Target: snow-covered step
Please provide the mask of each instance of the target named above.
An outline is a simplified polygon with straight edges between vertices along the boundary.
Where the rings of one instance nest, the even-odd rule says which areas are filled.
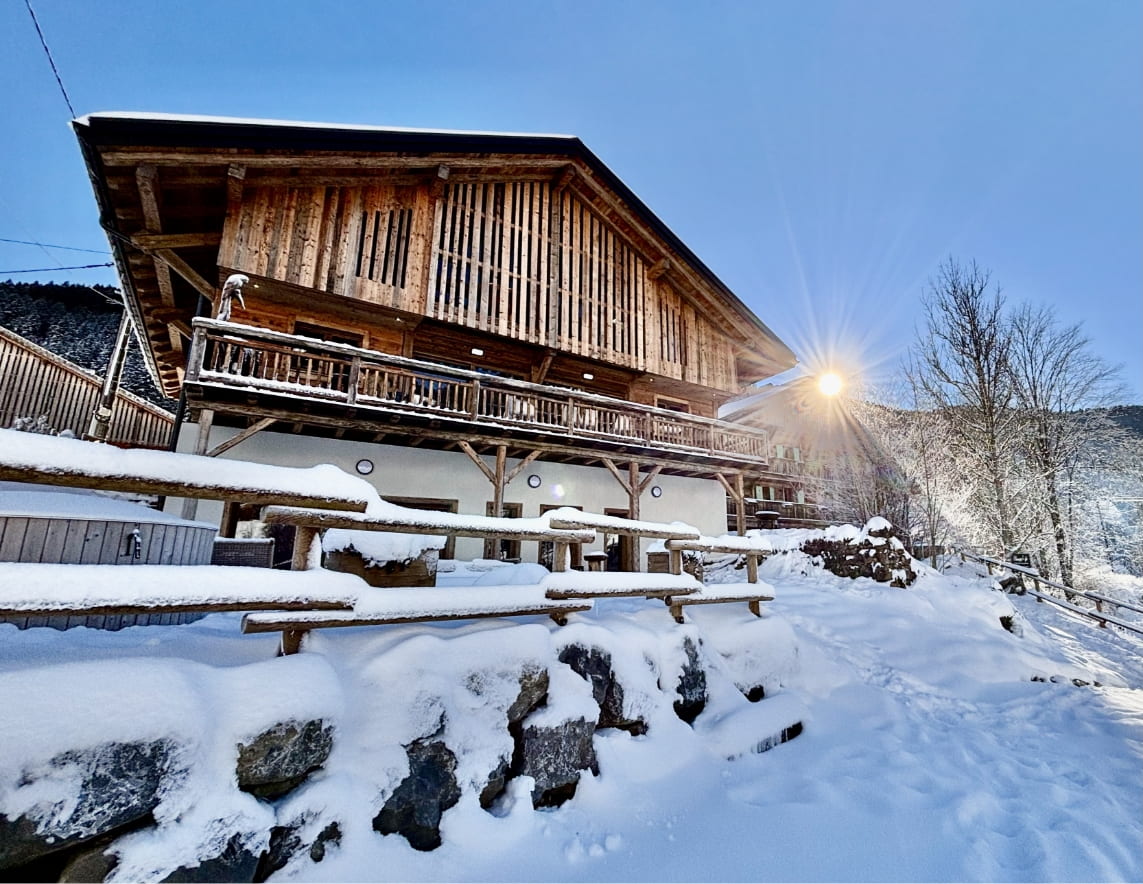
[[[352,608],[358,595],[370,588],[355,575],[327,571],[291,572],[259,568],[220,566],[139,565],[135,566],[25,563],[1,563],[0,568],[0,619],[39,615],[108,615],[145,613],[279,610],[343,610]]]
[[[543,581],[548,597],[556,599],[619,597],[652,597],[681,596],[700,591],[703,585],[689,574],[676,575],[647,573],[565,571],[552,574]]]
[[[761,616],[760,602],[773,601],[773,588],[764,582],[741,584],[726,584],[710,586],[704,586],[701,590],[684,595],[665,597],[675,621],[683,623],[683,606],[695,605],[746,602],[754,616]]]
[[[548,615],[562,625],[568,613],[590,610],[593,603],[589,600],[569,602],[548,598],[542,585],[501,585],[497,586],[433,587],[383,589],[363,592],[352,611],[304,611],[249,615],[244,618],[242,628],[245,633],[282,632],[282,652],[286,654],[296,653],[305,633],[313,629],[537,615]]]

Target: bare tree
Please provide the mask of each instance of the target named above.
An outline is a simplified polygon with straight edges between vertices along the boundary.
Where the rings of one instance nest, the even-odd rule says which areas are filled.
[[[989,290],[989,274],[973,262],[964,267],[951,258],[941,265],[923,300],[927,325],[918,344],[916,380],[919,390],[935,404],[945,417],[950,451],[965,470],[964,480],[980,486],[985,505],[979,515],[989,527],[993,543],[1006,556],[1017,546],[1009,478],[1013,462],[1010,456],[1016,441],[1016,417],[1011,408],[1013,396],[1009,331],[1004,312],[1004,301],[998,289]]]
[[[1073,552],[1068,514],[1073,510],[1076,471],[1084,453],[1100,435],[1113,430],[1104,412],[1091,410],[1109,406],[1122,391],[1117,382],[1117,370],[1096,355],[1078,325],[1062,326],[1051,308],[1024,304],[1016,311],[1010,324],[1011,343],[1009,361],[1014,400],[1021,416],[1023,449],[1037,485],[1041,490],[1062,583],[1073,585]]]

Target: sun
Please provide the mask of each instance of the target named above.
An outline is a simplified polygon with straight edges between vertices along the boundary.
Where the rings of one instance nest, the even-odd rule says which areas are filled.
[[[841,390],[843,386],[842,378],[835,372],[829,371],[819,376],[818,381],[818,389],[823,395],[831,397],[836,396]]]

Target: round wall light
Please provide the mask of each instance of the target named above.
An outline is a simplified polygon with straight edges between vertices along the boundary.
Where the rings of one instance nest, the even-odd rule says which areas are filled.
[[[535,489],[541,485],[542,481],[541,477],[536,474],[532,474],[527,477],[527,485],[531,488]]]
[[[358,460],[355,466],[357,472],[362,475],[368,475],[372,473],[374,469],[374,462],[368,459],[365,458]]]
[[[651,487],[650,492],[653,498],[660,498],[663,493],[662,487],[656,485]]]

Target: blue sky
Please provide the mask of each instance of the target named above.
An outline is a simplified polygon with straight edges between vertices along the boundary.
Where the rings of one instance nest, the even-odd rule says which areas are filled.
[[[1066,322],[1080,322],[1104,358],[1123,365],[1130,401],[1143,402],[1143,10],[1138,0],[942,2],[485,2],[453,3],[157,2],[32,0],[77,113],[130,110],[446,128],[570,133],[580,136],[808,365],[830,356],[862,364],[872,376],[886,375],[914,336],[920,295],[941,261],[950,256],[986,266],[1009,300],[1052,304]],[[0,112],[0,237],[98,249],[106,247],[67,111],[22,0],[9,0],[0,7]],[[0,271],[97,262],[101,256],[0,243]],[[114,282],[111,270],[14,276]]]

